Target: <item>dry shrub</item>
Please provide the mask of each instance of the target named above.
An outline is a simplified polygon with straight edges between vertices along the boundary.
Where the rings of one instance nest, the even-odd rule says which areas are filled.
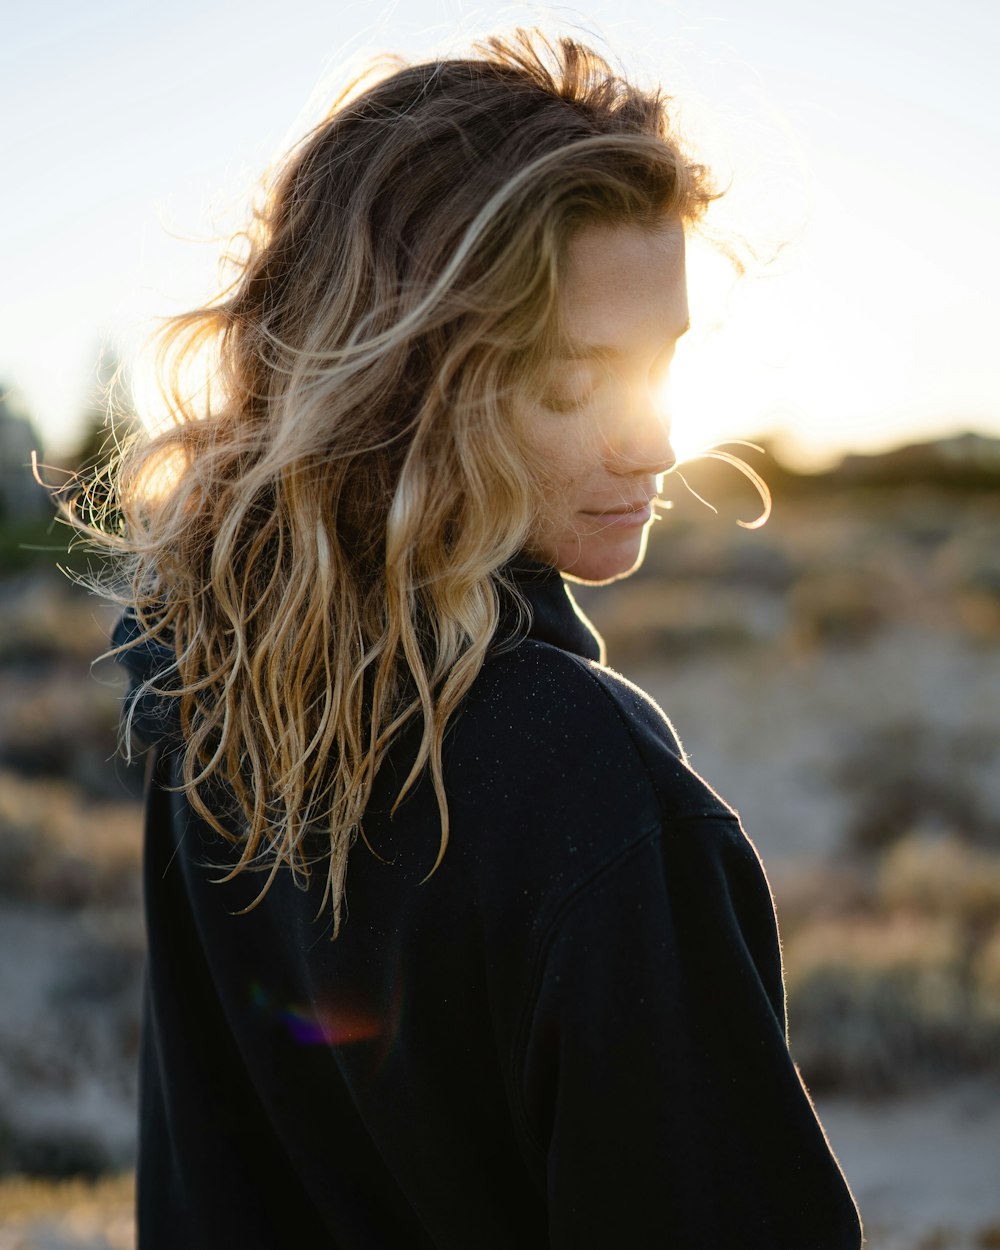
[[[0,771],[0,896],[61,906],[75,906],[90,902],[128,901],[137,894],[141,848],[139,805],[129,803],[86,803],[74,785],[56,780],[28,780],[10,772]]]
[[[965,1244],[963,1235],[955,1228],[937,1226],[920,1235],[918,1240],[914,1243],[913,1250],[958,1250]]]
[[[792,1048],[810,1087],[816,1090],[844,1089],[873,1094],[896,1091],[949,1075],[994,1066],[1000,1051],[1000,1023],[969,994],[963,969],[963,945],[955,926],[948,921],[906,916],[817,926],[787,948]]]
[[[882,906],[889,911],[912,910],[924,915],[950,917],[965,925],[990,927],[1000,920],[1000,854],[964,844],[955,836],[936,837],[924,836],[918,833],[910,836],[889,849],[882,862],[879,874],[879,893]]]
[[[995,503],[993,508],[966,520],[935,560],[935,571],[943,583],[951,588],[950,598],[955,607],[957,624],[971,642],[994,646],[1000,643],[1000,554],[996,541],[998,511]]]
[[[2,1245],[32,1250],[58,1246],[90,1246],[97,1250],[127,1250],[135,1245],[134,1213],[134,1174],[110,1175],[93,1182],[79,1179],[56,1181],[27,1177],[11,1177],[0,1181],[0,1225],[11,1233],[10,1240],[3,1240]]]
[[[51,777],[73,781],[95,800],[137,796],[141,788],[141,768],[129,769],[118,755],[118,725],[125,684],[125,673],[109,662],[96,677],[85,664],[52,664],[36,669],[22,667],[12,673],[0,674],[0,767],[30,777]]]
[[[669,663],[744,647],[759,640],[767,625],[758,624],[751,595],[738,589],[704,582],[676,582],[666,586],[648,579],[623,588],[614,596],[597,603],[596,622],[606,642],[611,663],[621,666],[658,662]],[[589,596],[578,594],[582,607],[590,609]]]
[[[981,776],[984,770],[994,768],[1000,751],[1000,733],[974,724],[957,728],[929,722],[891,721],[855,734],[852,748],[830,766],[830,778],[850,804],[851,816],[844,833],[850,848],[865,853],[884,851],[919,826],[961,830],[966,839],[987,846],[1000,846],[1000,817],[984,794]]]
[[[970,590],[960,593],[956,599],[956,607],[961,627],[972,642],[994,646],[1000,645],[1000,595],[991,592]]]
[[[1000,1020],[1000,924],[998,924],[971,960],[973,983],[985,1014],[996,1020]]]
[[[791,593],[791,607],[793,622],[793,640],[804,649],[858,646],[869,642],[891,619],[893,606],[887,601],[886,586],[875,571],[861,568],[843,568],[805,574],[798,582]]]
[[[0,665],[51,661],[70,657],[84,665],[106,649],[116,613],[114,609],[73,584],[54,570],[0,582]]]
[[[871,1094],[894,1092],[955,1074],[982,1071],[1000,1072],[1000,855],[965,845],[956,838],[932,839],[913,834],[893,848],[880,861],[867,897],[859,890],[842,915],[828,914],[809,921],[800,909],[792,926],[783,925],[792,1048],[809,1085],[816,1090],[848,1089]]]
[[[854,860],[842,859],[834,862],[816,861],[778,861],[767,873],[775,896],[782,940],[786,944],[795,940],[800,932],[810,929],[819,922],[838,920],[845,916],[867,912],[874,906],[874,885],[872,873],[866,866]]]

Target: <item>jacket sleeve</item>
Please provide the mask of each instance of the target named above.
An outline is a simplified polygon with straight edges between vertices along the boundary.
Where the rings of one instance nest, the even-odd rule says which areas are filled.
[[[780,947],[770,891],[755,850],[734,818],[704,816],[677,821],[632,845],[564,901],[541,938],[522,1045],[520,1086],[527,1132],[544,1163],[553,1250],[621,1245],[699,1250],[857,1250],[862,1241],[857,1209],[788,1051]]]

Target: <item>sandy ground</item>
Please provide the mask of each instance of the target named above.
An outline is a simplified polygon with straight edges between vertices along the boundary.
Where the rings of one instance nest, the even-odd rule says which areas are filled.
[[[99,924],[104,919],[92,909],[67,912],[4,900],[0,915],[0,1027],[0,1118],[21,1137],[41,1143],[65,1143],[63,1165],[119,1169],[130,1162],[134,1153],[135,1121],[135,1059],[124,1047],[136,1030],[138,983],[130,966],[119,969],[117,955],[102,942]],[[119,991],[108,977],[122,980]]]
[[[841,848],[857,798],[838,771],[845,760],[864,760],[883,773],[906,763],[881,746],[895,734],[922,731],[908,747],[914,754],[909,766],[925,771],[942,789],[974,794],[984,810],[1000,811],[1000,740],[996,711],[1000,704],[1000,665],[954,640],[925,629],[897,627],[861,649],[839,655],[792,658],[774,653],[749,664],[743,656],[722,654],[707,662],[650,666],[625,673],[658,701],[681,737],[693,767],[736,808],[765,861],[825,858]],[[977,740],[986,748],[983,759],[976,759],[969,746]],[[940,819],[943,813],[930,811],[928,819]]]
[[[1000,1249],[1000,1086],[994,1083],[969,1082],[897,1101],[873,1105],[846,1099],[817,1100],[817,1107],[829,1139],[855,1195],[865,1224],[866,1244],[874,1250],[994,1250]]]

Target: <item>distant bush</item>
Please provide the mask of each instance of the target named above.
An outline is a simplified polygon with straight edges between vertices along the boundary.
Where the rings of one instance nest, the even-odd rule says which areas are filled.
[[[857,735],[850,751],[831,767],[831,780],[850,803],[850,821],[844,833],[850,849],[872,854],[888,847],[916,826],[960,829],[969,841],[1000,848],[1000,815],[989,805],[977,780],[981,770],[994,764],[1000,744],[1000,730],[992,735],[977,727],[955,730],[941,726],[905,722],[887,724]]]
[[[1000,854],[969,846],[952,836],[941,837],[912,835],[892,847],[883,859],[878,876],[878,902],[889,913],[908,913],[947,919],[972,932],[1000,924]]]
[[[1000,1075],[1000,854],[968,847],[956,839],[910,836],[884,855],[862,898],[856,893],[843,914],[822,916],[812,923],[803,913],[801,896],[790,926],[783,926],[792,1049],[809,1087],[815,1091],[844,1090],[873,1094],[895,1092],[961,1073],[989,1071]]]
[[[19,1250],[54,1250],[56,1246],[92,1247],[97,1250],[124,1250],[135,1245],[134,1215],[135,1183],[132,1173],[105,1176],[94,1182],[78,1179],[57,1181],[26,1176],[12,1176],[0,1180],[0,1223],[5,1233],[3,1244]]]
[[[654,662],[671,662],[748,646],[754,642],[761,631],[748,608],[747,597],[723,585],[696,581],[675,582],[667,585],[645,580],[623,587],[601,610],[600,629],[606,641],[610,663],[615,666]]]
[[[0,771],[0,897],[63,907],[75,907],[90,903],[106,904],[137,899],[141,845],[139,806],[131,803],[86,804],[77,788],[65,782],[29,780],[12,773]]]
[[[1000,645],[1000,548],[996,539],[1000,513],[998,508],[990,515],[971,521],[942,548],[935,563],[935,571],[943,583],[951,587],[958,623],[973,642]]]
[[[892,617],[891,607],[887,602],[884,579],[874,571],[861,568],[818,569],[803,576],[796,584],[791,595],[791,612],[795,642],[810,648],[855,646],[869,642]]]
[[[48,577],[31,574],[0,582],[0,768],[35,779],[50,778],[74,782],[88,799],[109,800],[137,796],[141,789],[141,767],[128,768],[117,755],[119,714],[126,681],[124,671],[110,661],[92,671],[91,662],[107,649],[116,611],[60,577]]]
[[[80,587],[75,587],[56,568],[32,572],[0,581],[0,669],[73,660],[85,674],[91,661],[107,648],[113,616],[102,602]]]
[[[23,521],[12,518],[0,518],[0,575],[8,575],[39,566],[51,567],[65,559],[67,551],[69,534],[62,526],[58,526],[54,519],[41,517]]]

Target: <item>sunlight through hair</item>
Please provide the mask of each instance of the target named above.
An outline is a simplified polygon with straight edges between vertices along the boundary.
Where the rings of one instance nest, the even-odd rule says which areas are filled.
[[[761,500],[762,512],[752,521],[737,520],[737,526],[752,530],[762,527],[770,517],[772,509],[771,493],[763,476],[741,457],[723,450],[724,446],[744,446],[766,455],[764,447],[745,440],[728,440],[710,448],[687,455],[681,463],[687,464],[704,459],[712,459],[728,464],[750,481]],[[692,487],[678,466],[671,471],[671,475],[677,477],[691,495],[715,513],[719,510]]]

